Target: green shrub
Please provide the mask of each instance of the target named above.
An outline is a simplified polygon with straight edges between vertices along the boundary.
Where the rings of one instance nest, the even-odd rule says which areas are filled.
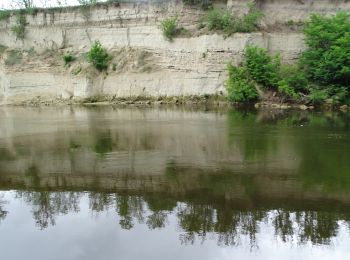
[[[237,22],[236,31],[239,32],[251,32],[257,29],[259,20],[263,17],[263,13],[259,10],[253,2],[252,2],[248,4],[249,10],[247,14],[242,17],[244,18],[239,19]]]
[[[326,88],[329,96],[337,106],[339,104],[349,103],[348,96],[349,98],[349,91],[348,87],[343,86],[331,85]]]
[[[75,58],[75,57],[68,53],[67,53],[65,54],[64,54],[63,58],[65,65],[67,65],[76,59]]]
[[[310,94],[308,96],[309,101],[314,104],[320,104],[324,102],[325,100],[329,98],[328,91],[328,89],[319,89],[312,87],[310,89]]]
[[[99,41],[96,41],[92,46],[90,50],[87,55],[88,62],[92,63],[96,69],[100,71],[107,70],[109,61],[110,61],[110,58],[107,52],[102,46]]]
[[[307,48],[301,55],[301,64],[304,69],[307,78],[318,85],[323,86],[334,85],[347,87],[350,90],[350,25],[349,14],[344,12],[340,12],[335,15],[330,17],[326,17],[316,14],[311,15],[310,21],[306,23],[304,31]]]
[[[173,18],[168,18],[164,20],[161,22],[161,26],[163,33],[164,36],[167,40],[172,41],[174,37],[177,33],[178,29],[177,28],[177,18],[175,17]]]
[[[258,23],[259,19],[263,16],[262,12],[256,8],[255,4],[251,3],[249,5],[249,12],[242,17],[236,17],[226,10],[213,9],[208,12],[205,18],[208,26],[209,30],[216,30],[223,31],[226,35],[230,35],[236,32],[252,32],[258,28]]]
[[[206,19],[209,30],[221,30],[227,33],[228,34],[232,31],[234,31],[235,23],[234,17],[227,11],[216,9],[211,9],[207,14]]]
[[[254,101],[258,99],[258,95],[257,91],[252,83],[249,79],[249,75],[244,67],[236,67],[231,64],[229,64],[227,68],[229,76],[225,84],[228,94],[228,99],[233,102],[249,102]]]
[[[0,21],[2,20],[6,20],[11,17],[11,12],[8,10],[0,10]]]
[[[272,89],[276,89],[277,86],[280,79],[279,74],[280,65],[281,61],[279,55],[270,56],[267,51],[268,50],[252,45],[245,48],[245,57],[244,55],[245,60],[244,65],[247,69],[250,76],[254,81],[262,86],[262,87]]]
[[[296,91],[301,92],[306,92],[307,88],[308,82],[304,73],[301,69],[298,64],[293,64],[295,65],[281,65],[280,70],[280,77],[281,79],[278,84],[280,85],[282,84],[286,84],[291,87]]]
[[[257,84],[265,89],[275,90],[289,99],[297,101],[301,98],[299,92],[307,90],[305,90],[308,83],[303,74],[299,72],[299,67],[287,65],[281,66],[281,60],[279,55],[269,55],[266,49],[265,49],[252,45],[246,48],[243,62],[241,68],[234,67],[230,65],[228,68],[229,78],[226,85],[229,95],[229,100],[239,102],[252,101],[258,98],[258,94],[255,85]]]
[[[285,80],[281,80],[278,85],[278,89],[277,87],[278,92],[293,100],[299,100],[300,97],[298,93],[296,93],[294,88]]]
[[[307,92],[306,90],[308,83],[307,79],[306,79],[304,74],[300,69],[298,65],[282,65],[280,68],[279,76],[280,80],[278,83],[278,87],[277,88],[279,93],[283,94],[287,97],[293,100],[297,101],[301,98],[299,92],[303,93]]]
[[[15,34],[17,39],[21,39],[22,41],[25,37],[25,29],[27,24],[26,19],[26,18],[25,14],[21,13],[19,13],[15,16],[17,16],[16,25],[12,26],[11,29],[14,34]]]

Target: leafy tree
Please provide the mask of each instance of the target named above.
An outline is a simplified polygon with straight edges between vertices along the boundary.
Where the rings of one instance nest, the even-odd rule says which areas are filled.
[[[276,88],[278,84],[279,78],[280,60],[280,56],[276,55],[272,56],[268,54],[267,50],[254,45],[250,45],[245,50],[245,59],[244,66],[246,67],[249,74],[254,81],[260,85],[265,88]]]
[[[335,15],[330,17],[326,17],[316,14],[311,15],[311,19],[306,25],[304,32],[306,39],[307,49],[301,54],[301,65],[303,68],[308,79],[317,84],[323,86],[345,86],[349,91],[350,87],[350,27],[349,14],[345,12],[339,12]]]
[[[243,67],[236,67],[231,64],[229,64],[227,70],[228,68],[229,77],[227,81],[226,82],[226,88],[228,92],[228,97],[230,101],[237,102],[248,102],[257,100],[258,96],[258,94],[254,86],[250,80],[247,74],[247,70]]]

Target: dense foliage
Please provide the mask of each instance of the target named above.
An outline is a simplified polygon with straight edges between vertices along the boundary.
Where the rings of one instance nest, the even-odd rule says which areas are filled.
[[[316,104],[321,103],[328,99],[333,104],[349,103],[350,79],[350,25],[349,14],[340,12],[330,18],[315,14],[312,15],[310,21],[306,23],[304,30],[307,48],[301,55],[299,61],[293,65],[282,65],[279,55],[270,55],[266,50],[256,46],[248,46],[245,51],[245,54],[241,69],[228,67],[229,77],[227,83],[227,88],[230,100],[242,99],[242,95],[238,94],[237,98],[231,96],[237,94],[237,89],[243,88],[237,84],[228,83],[234,79],[249,82],[249,87],[252,81],[262,87],[262,89],[276,91],[282,96],[295,101],[299,101],[302,96],[304,101]],[[243,74],[239,71],[247,71]],[[251,101],[248,98],[244,101]]]
[[[245,60],[244,65],[247,69],[251,78],[257,83],[266,88],[270,88],[271,89],[276,88],[279,80],[279,74],[278,74],[280,66],[281,61],[278,55],[273,56],[269,55],[266,49],[260,48],[256,46],[252,45],[253,46],[248,46],[245,50]]]
[[[307,49],[301,54],[300,65],[308,80],[313,83],[311,94],[317,96],[319,100],[328,98],[332,98],[334,102],[341,103],[347,100],[349,96],[350,84],[350,25],[349,14],[344,12],[340,12],[335,15],[330,17],[326,17],[315,14],[312,15],[310,20],[306,25],[304,32],[306,39]]]
[[[87,55],[87,58],[90,63],[92,63],[97,70],[102,71],[107,69],[109,64],[110,58],[107,52],[102,46],[99,41],[96,41],[92,46],[90,50]]]
[[[236,67],[229,64],[228,67],[229,78],[226,82],[226,86],[228,93],[228,97],[230,101],[235,102],[242,102],[253,101],[257,100],[258,96],[257,90],[255,88],[253,84],[249,78],[247,71],[244,67]]]
[[[65,54],[64,54],[63,58],[65,65],[67,65],[73,61],[74,61],[75,57],[68,53],[67,53]]]

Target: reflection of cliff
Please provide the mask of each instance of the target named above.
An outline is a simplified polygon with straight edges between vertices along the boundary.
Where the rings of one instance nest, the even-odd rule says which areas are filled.
[[[0,186],[6,188],[83,190],[82,189],[111,191],[120,190],[144,190],[152,192],[164,192],[181,195],[206,191],[210,196],[223,197],[230,200],[259,201],[275,199],[333,199],[347,203],[350,197],[338,192],[350,192],[350,176],[346,157],[349,153],[348,140],[349,119],[344,116],[334,115],[326,116],[303,113],[283,113],[224,111],[207,112],[165,108],[161,109],[121,109],[108,107],[109,108],[50,108],[44,109],[4,108],[0,110]]]

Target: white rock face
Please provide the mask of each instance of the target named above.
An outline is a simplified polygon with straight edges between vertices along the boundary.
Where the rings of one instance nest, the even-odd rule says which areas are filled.
[[[0,44],[13,48],[28,49],[33,48],[38,52],[43,52],[47,49],[66,49],[87,51],[92,43],[97,40],[110,51],[126,47],[146,51],[151,54],[155,63],[151,72],[126,72],[104,76],[75,76],[71,74],[50,70],[50,66],[27,69],[24,63],[22,71],[14,70],[4,65],[0,65],[0,101],[9,102],[28,99],[39,96],[43,98],[82,98],[104,94],[120,97],[147,96],[151,97],[197,95],[225,93],[224,82],[226,78],[225,68],[228,62],[240,63],[244,48],[250,44],[256,44],[273,52],[280,52],[283,59],[287,62],[293,62],[305,47],[302,34],[295,32],[260,32],[245,34],[239,32],[225,39],[222,35],[215,34],[178,38],[171,42],[164,40],[159,24],[166,17],[178,15],[180,26],[189,27],[196,25],[204,13],[200,8],[186,7],[181,3],[171,2],[161,5],[135,4],[123,4],[119,6],[99,6],[89,12],[88,21],[80,9],[74,8],[53,12],[40,12],[34,16],[28,15],[25,38],[23,41],[17,39],[10,29],[16,22],[16,18],[12,17],[7,21],[0,21]],[[333,13],[340,9],[350,11],[350,1],[312,0],[283,0],[275,1],[265,0],[260,7],[265,13],[263,24],[269,25],[294,21],[305,20],[311,12]],[[241,13],[246,11],[246,0],[228,0],[227,8]]]

